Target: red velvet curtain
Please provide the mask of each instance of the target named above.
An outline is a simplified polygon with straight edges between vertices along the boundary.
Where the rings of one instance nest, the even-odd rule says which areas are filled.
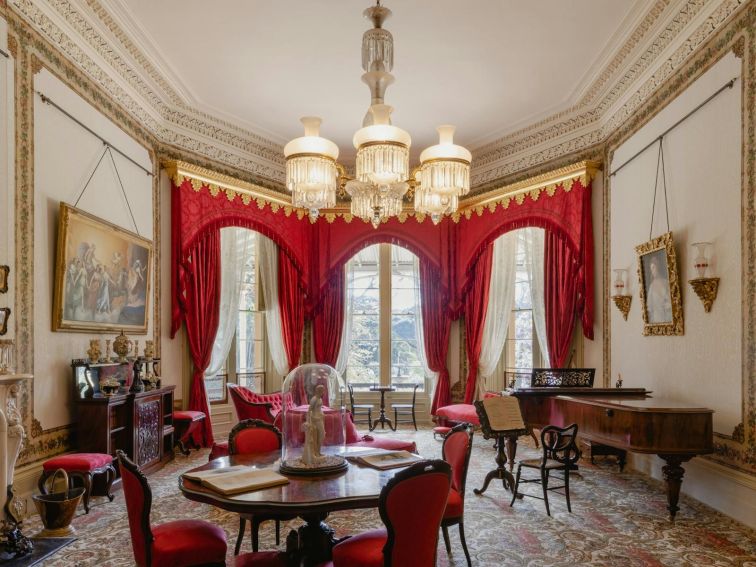
[[[312,327],[313,331],[314,354],[317,362],[331,365],[335,367],[340,349],[342,330],[344,320],[345,286],[345,268],[334,270],[321,295],[321,300],[314,314]]]
[[[420,277],[421,311],[423,319],[424,346],[428,365],[431,371],[438,373],[437,383],[430,413],[435,414],[437,408],[450,405],[451,399],[449,372],[446,365],[450,331],[451,317],[448,307],[449,299],[448,294],[441,284],[441,273],[428,262],[420,261]]]
[[[562,237],[554,232],[546,230],[545,239],[544,266],[544,282],[546,329],[550,360],[552,367],[559,368],[568,362],[569,350],[575,322],[582,305],[581,287],[580,283],[581,275],[580,267],[572,250]]]
[[[195,441],[204,446],[211,446],[213,438],[208,401],[205,389],[204,374],[210,361],[219,321],[220,299],[220,230],[214,230],[206,233],[198,239],[190,254],[183,263],[185,296],[184,301],[185,307],[184,314],[190,351],[194,366],[194,370],[190,392],[188,409],[202,412],[208,417],[203,422]]]
[[[469,367],[465,392],[465,403],[471,404],[474,400],[477,389],[478,366],[482,345],[482,337],[488,301],[493,255],[493,245],[488,245],[482,252],[477,261],[472,277],[471,284],[465,296],[464,304],[465,312],[466,345]]]
[[[279,304],[282,322],[282,334],[290,370],[299,365],[301,353],[304,322],[304,308],[305,290],[300,284],[300,275],[295,265],[286,253],[279,246],[278,251],[278,282]]]

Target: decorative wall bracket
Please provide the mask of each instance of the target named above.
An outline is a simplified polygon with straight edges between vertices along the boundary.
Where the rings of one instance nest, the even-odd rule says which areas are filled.
[[[719,281],[719,277],[713,277],[711,278],[697,278],[693,279],[688,282],[702,302],[706,313],[710,312],[713,303],[717,296]]]
[[[632,299],[632,295],[615,295],[611,297],[619,310],[622,314],[625,321],[627,320],[628,315],[630,308]]]

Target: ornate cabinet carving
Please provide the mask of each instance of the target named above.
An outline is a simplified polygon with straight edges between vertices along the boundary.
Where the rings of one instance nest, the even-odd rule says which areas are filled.
[[[75,400],[78,424],[76,447],[80,452],[96,452],[114,455],[118,449],[123,450],[145,473],[153,470],[173,458],[173,396],[175,385],[138,393],[122,393],[107,397],[101,394]]]

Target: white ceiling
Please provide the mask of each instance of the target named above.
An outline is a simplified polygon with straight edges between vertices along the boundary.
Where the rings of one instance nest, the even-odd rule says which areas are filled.
[[[395,107],[393,122],[413,135],[413,155],[436,141],[435,126],[446,122],[457,125],[457,142],[474,148],[573,104],[620,46],[649,6],[649,0],[386,0],[393,14],[385,26],[395,37],[395,84],[388,88],[386,102]],[[360,13],[372,3],[365,0],[227,0],[210,3],[204,0],[109,0],[105,3],[189,105],[281,143],[302,134],[299,116],[315,115],[323,117],[322,134],[339,144],[343,158],[353,156],[351,137],[359,126],[370,101],[367,87],[361,81],[360,36],[370,25]]]

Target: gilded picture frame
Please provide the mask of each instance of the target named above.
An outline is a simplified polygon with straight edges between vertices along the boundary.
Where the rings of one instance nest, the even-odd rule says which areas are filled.
[[[9,265],[0,265],[0,294],[8,293],[8,284],[10,269]]]
[[[147,334],[153,272],[153,246],[151,241],[65,203],[60,203],[55,270],[52,331],[93,332],[122,331],[133,334]]]
[[[11,308],[0,308],[0,335],[4,335],[7,333],[8,325],[8,321],[10,317],[11,313]]]
[[[672,233],[669,232],[635,247],[638,259],[639,293],[644,324],[643,336],[671,336],[684,334],[682,298]]]

